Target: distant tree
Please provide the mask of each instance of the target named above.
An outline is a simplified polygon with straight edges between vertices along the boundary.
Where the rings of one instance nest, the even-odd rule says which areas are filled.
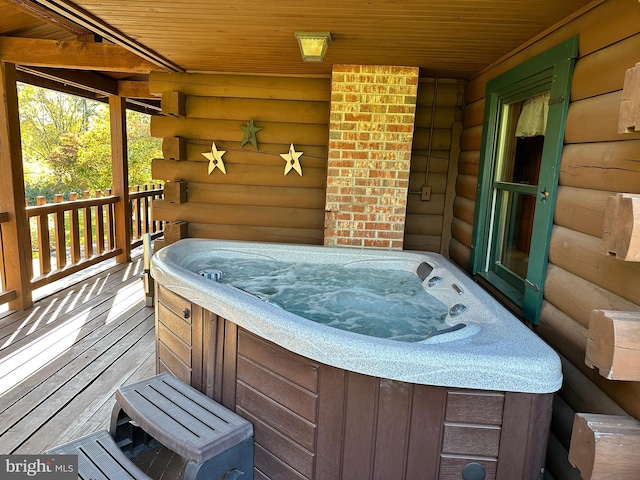
[[[52,202],[54,193],[82,192],[89,189],[93,195],[95,190],[103,190],[112,186],[109,111],[107,106],[97,101],[73,96],[24,84],[19,84],[19,101],[26,191],[29,204],[34,204],[36,195],[44,195]],[[150,116],[127,110],[127,121],[129,164],[129,181],[131,185],[141,185],[151,183],[151,160],[161,155],[161,142],[149,136]]]

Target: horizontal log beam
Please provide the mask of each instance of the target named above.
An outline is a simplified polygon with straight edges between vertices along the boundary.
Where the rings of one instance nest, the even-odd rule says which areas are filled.
[[[295,100],[329,101],[331,93],[331,82],[329,78],[304,78],[244,76],[219,74],[197,74],[152,72],[149,78],[151,94],[159,95],[167,91],[180,91],[186,95],[218,97],[229,97]]]
[[[74,41],[61,41],[38,39],[6,37],[0,37],[0,59],[9,63],[38,67],[50,67],[83,70],[109,71],[127,73],[148,73],[159,68],[156,65],[120,46],[106,43],[89,43]]]
[[[244,134],[240,127],[246,125],[250,119],[242,121],[187,118],[160,116],[153,116],[151,122],[151,136],[158,138],[171,137],[178,137],[219,142],[226,141],[237,141],[239,146]],[[326,145],[328,138],[327,124],[272,123],[256,120],[255,126],[263,129],[256,134],[259,150],[261,150],[261,144],[267,143],[304,145]]]
[[[158,100],[158,97],[151,94],[149,88],[149,81],[120,80],[117,82],[118,86],[118,91],[117,95],[126,98],[131,98],[153,100]]]
[[[556,207],[554,217],[554,222],[558,225],[583,233],[596,237],[602,237],[602,227],[604,219],[604,214],[609,197],[616,193],[607,191],[586,189],[564,186],[559,186],[557,194]]]
[[[300,188],[278,186],[210,184],[195,182],[189,182],[187,190],[187,197],[189,202],[211,204],[242,205],[254,205],[268,207],[283,207],[317,209],[324,210],[325,202],[325,188],[304,188],[304,195],[300,194]],[[165,183],[165,200],[169,200],[167,193],[167,183]]]
[[[616,294],[640,306],[640,291],[637,287],[640,279],[640,265],[636,262],[621,262],[612,257],[601,255],[601,239],[555,225],[552,232],[549,254],[549,262],[559,266],[576,275]]]
[[[152,160],[152,178],[164,180],[184,180],[190,182],[196,182],[214,184],[257,185],[268,186],[283,186],[301,188],[323,188],[326,181],[326,169],[303,166],[304,176],[284,175],[284,161],[281,166],[274,166],[264,165],[258,170],[254,165],[228,162],[226,156],[224,159],[228,175],[213,174],[207,175],[207,162],[184,161],[180,162],[169,160],[156,159]]]
[[[563,150],[560,171],[560,184],[564,185],[597,190],[608,190],[618,192],[632,192],[637,191],[640,180],[640,140],[601,142],[565,145]]]
[[[284,207],[272,207],[241,205],[218,205],[189,203],[181,204],[170,204],[164,200],[155,200],[153,203],[154,219],[169,222],[183,221],[194,223],[226,225],[234,225],[312,229],[322,229],[324,224],[324,211],[318,210]],[[167,236],[167,229],[165,225],[165,240]]]
[[[570,144],[592,142],[605,142],[621,140],[627,141],[640,138],[640,132],[618,133],[619,116],[622,97],[622,89],[617,91],[573,102],[570,104],[567,115],[565,133],[565,143]]]
[[[640,447],[640,422],[630,417],[581,413],[577,413],[575,418],[569,455],[569,462],[579,469],[584,480],[595,479],[636,480],[640,469],[640,457],[637,452]]]
[[[595,310],[591,313],[585,357],[585,364],[591,368],[598,368],[601,375],[610,380],[640,381],[640,312],[625,312],[602,310]]]
[[[322,244],[323,240],[323,228],[313,229],[287,228],[279,227],[267,227],[247,225],[233,225],[189,223],[189,238],[210,238],[226,240],[237,240],[305,244]]]

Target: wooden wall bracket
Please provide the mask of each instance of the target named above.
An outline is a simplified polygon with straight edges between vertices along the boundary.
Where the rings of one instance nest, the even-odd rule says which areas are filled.
[[[186,97],[184,93],[176,91],[168,91],[162,93],[161,105],[163,114],[178,117],[186,117]]]
[[[585,364],[591,368],[598,368],[601,375],[610,380],[640,381],[640,312],[627,312],[600,310],[593,310],[591,313],[586,347]]]
[[[188,228],[188,223],[183,221],[175,221],[171,222],[166,222],[164,230],[164,236],[165,246],[176,242],[184,238],[187,238]]]
[[[580,470],[580,474],[584,480],[596,479],[627,480],[637,479],[640,471],[640,456],[637,452],[640,448],[640,422],[631,417],[581,413],[575,415],[569,454],[569,462]]]
[[[174,181],[169,181],[165,182],[164,187],[164,200],[176,204],[181,204],[187,202],[187,188],[188,182],[181,180],[176,180]]]
[[[180,137],[165,137],[162,144],[163,158],[166,160],[172,160],[181,161],[187,159],[187,139]]]
[[[640,194],[619,193],[615,196],[609,197],[605,212],[601,248],[601,253],[614,256],[619,260],[640,262]]]
[[[626,70],[621,102],[618,129],[618,133],[628,133],[640,131],[640,62],[633,67]]]

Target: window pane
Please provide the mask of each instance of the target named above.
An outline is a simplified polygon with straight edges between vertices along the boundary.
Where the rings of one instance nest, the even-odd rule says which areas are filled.
[[[496,219],[498,223],[496,231],[499,236],[496,243],[496,251],[493,257],[495,262],[514,273],[522,279],[526,278],[531,242],[531,236],[536,198],[535,196],[511,191],[499,191],[499,213]]]

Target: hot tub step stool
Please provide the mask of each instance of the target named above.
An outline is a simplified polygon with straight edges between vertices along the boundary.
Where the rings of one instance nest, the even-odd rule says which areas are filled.
[[[78,478],[83,478],[99,480],[119,480],[123,479],[144,480],[153,480],[144,473],[123,453],[110,435],[106,430],[100,430],[49,450],[46,454],[67,454],[78,455]]]
[[[138,441],[133,438],[126,439],[132,429],[126,424],[132,422],[163,445],[187,460],[184,475],[184,480],[219,479],[232,480],[239,479],[248,480],[253,478],[253,427],[251,423],[169,374],[165,373],[138,382],[120,387],[116,392],[116,404],[113,410],[111,422],[111,434],[119,444],[124,445],[128,442],[134,450],[147,440]]]

